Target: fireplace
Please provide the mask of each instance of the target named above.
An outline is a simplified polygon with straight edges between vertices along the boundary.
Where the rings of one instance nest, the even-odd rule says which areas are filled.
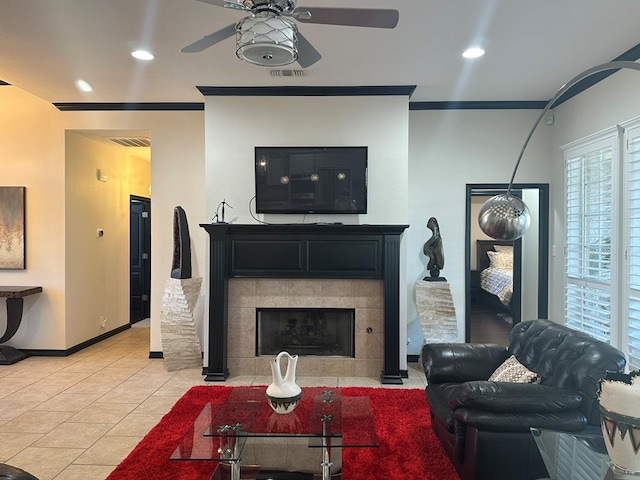
[[[355,345],[354,343],[355,309],[323,308],[258,308],[256,312],[256,329],[257,333],[256,350],[256,356],[267,356],[276,355],[282,350],[301,356],[318,356],[354,358]]]
[[[205,363],[203,371],[206,381],[225,381],[232,371],[237,375],[264,375],[266,359],[255,356],[256,327],[255,308],[296,308],[302,306],[312,308],[355,308],[355,358],[311,356],[297,368],[300,375],[374,376],[386,384],[401,384],[407,373],[400,370],[400,249],[401,235],[408,225],[352,225],[330,224],[242,225],[217,223],[201,225],[210,235],[208,332],[205,344]]]

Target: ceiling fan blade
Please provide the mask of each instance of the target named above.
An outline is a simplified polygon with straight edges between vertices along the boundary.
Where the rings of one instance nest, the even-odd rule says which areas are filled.
[[[321,55],[303,35],[299,31],[297,34],[297,41],[298,55],[297,62],[302,68],[306,68],[314,64],[319,61],[322,57]]]
[[[234,23],[224,28],[206,36],[179,50],[184,53],[197,53],[218,43],[236,34],[236,27]]]
[[[217,6],[233,8],[242,9],[245,7],[241,5],[234,2],[230,0],[197,0],[203,3],[205,3]]]
[[[294,18],[302,23],[308,23],[351,26],[386,28],[393,28],[397,25],[399,18],[399,11],[390,9],[367,9],[345,8],[301,7],[296,9],[293,13]]]

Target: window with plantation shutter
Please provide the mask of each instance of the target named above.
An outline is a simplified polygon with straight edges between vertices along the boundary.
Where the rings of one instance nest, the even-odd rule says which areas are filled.
[[[623,204],[624,232],[624,258],[626,265],[624,283],[624,293],[622,297],[625,304],[622,318],[626,320],[626,325],[622,326],[624,331],[623,346],[631,369],[640,369],[640,121],[636,121],[626,126],[623,144],[624,154],[624,197]]]
[[[578,330],[584,331],[605,342],[611,342],[614,305],[613,296],[615,281],[616,223],[616,213],[617,203],[614,194],[616,190],[618,133],[615,128],[565,148],[566,253],[565,272],[566,276],[565,307],[567,325]]]

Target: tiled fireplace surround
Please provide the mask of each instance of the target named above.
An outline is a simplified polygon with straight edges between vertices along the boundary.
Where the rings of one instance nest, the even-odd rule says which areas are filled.
[[[256,308],[355,308],[355,358],[340,358],[316,356],[302,356],[297,365],[297,375],[312,376],[352,376],[378,378],[383,367],[384,343],[383,281],[379,280],[353,279],[327,279],[235,278],[229,280],[228,305],[228,366],[233,375],[270,375],[269,356],[255,357],[256,329]]]

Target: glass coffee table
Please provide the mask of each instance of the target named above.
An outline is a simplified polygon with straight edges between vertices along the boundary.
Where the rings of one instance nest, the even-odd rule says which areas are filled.
[[[566,432],[551,430],[530,428],[551,480],[605,480],[632,479],[637,480],[640,477],[618,471],[611,463],[607,453],[603,437],[599,431],[573,432]]]
[[[213,460],[218,462],[212,478],[228,478],[232,480],[252,478],[294,478],[292,471],[309,478],[328,480],[341,478],[342,460],[342,448],[373,448],[379,446],[369,399],[365,396],[343,396],[340,389],[321,387],[303,388],[302,398],[291,412],[283,414],[275,413],[268,404],[264,387],[245,387],[234,389],[223,403],[207,403],[171,456],[171,460]]]

